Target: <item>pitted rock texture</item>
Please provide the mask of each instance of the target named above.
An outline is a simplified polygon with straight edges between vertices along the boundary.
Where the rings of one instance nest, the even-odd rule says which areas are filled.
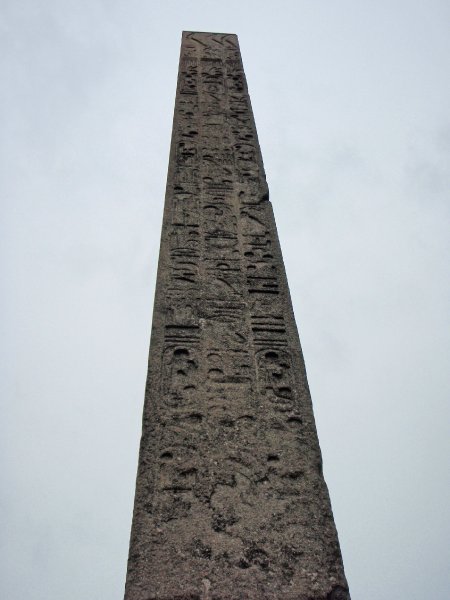
[[[322,474],[322,464],[305,370],[254,123],[237,37],[231,34],[183,32],[155,303],[125,600],[209,600],[242,599],[349,600],[349,595],[327,489]]]

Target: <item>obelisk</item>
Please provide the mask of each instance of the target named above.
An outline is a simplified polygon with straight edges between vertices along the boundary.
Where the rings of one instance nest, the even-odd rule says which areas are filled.
[[[350,599],[327,488],[322,473],[322,462],[305,370],[236,34],[183,32],[156,289],[140,452],[125,596],[125,600],[236,600],[245,599],[346,600]]]

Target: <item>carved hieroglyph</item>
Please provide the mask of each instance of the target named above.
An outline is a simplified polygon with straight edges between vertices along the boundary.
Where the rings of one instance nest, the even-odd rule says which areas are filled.
[[[322,474],[322,463],[305,371],[238,44],[236,35],[183,32],[151,342],[136,493],[125,596],[126,600],[245,599],[348,600],[349,595],[327,489]]]

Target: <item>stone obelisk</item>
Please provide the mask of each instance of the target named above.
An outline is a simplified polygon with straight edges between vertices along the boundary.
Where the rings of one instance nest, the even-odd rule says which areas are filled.
[[[349,600],[349,594],[324,475],[308,385],[243,68],[236,35],[230,34],[183,32],[156,291],[125,600],[209,600],[242,599]]]

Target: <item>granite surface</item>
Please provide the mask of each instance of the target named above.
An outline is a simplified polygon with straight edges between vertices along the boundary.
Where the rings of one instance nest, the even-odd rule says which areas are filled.
[[[322,462],[305,370],[237,39],[233,34],[183,32],[154,311],[125,600],[196,600],[243,599],[350,600],[327,488],[322,473]]]

